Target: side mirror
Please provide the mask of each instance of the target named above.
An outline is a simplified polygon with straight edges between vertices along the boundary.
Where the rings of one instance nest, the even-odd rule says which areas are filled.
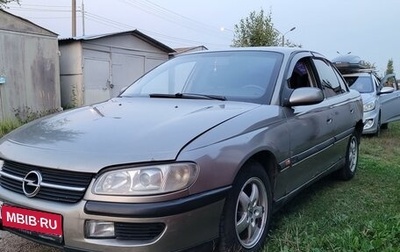
[[[323,101],[324,99],[323,91],[318,88],[308,87],[302,87],[304,88],[300,88],[294,89],[290,96],[286,105],[290,107],[293,106],[310,105],[317,104]]]
[[[386,94],[394,92],[395,89],[392,87],[383,87],[378,93],[378,95],[382,94]]]

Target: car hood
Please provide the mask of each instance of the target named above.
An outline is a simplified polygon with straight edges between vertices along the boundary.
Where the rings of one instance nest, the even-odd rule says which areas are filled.
[[[152,161],[173,160],[184,146],[204,132],[229,119],[254,108],[260,105],[247,103],[207,100],[195,100],[156,98],[116,98],[106,102],[65,112],[59,114],[34,121],[12,132],[0,140],[0,157],[7,159],[39,166],[90,172],[96,172],[101,168],[112,165]]]
[[[375,99],[376,99],[376,97],[375,93],[361,93],[361,97],[362,97],[363,104],[365,104]]]

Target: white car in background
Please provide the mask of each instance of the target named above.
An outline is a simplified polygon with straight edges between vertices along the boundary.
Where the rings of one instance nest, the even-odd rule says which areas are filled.
[[[388,74],[383,79],[379,78],[374,69],[367,69],[360,57],[352,55],[344,55],[333,59],[333,62],[342,74],[351,89],[359,91],[362,97],[364,114],[363,115],[364,128],[363,129],[363,134],[372,134],[379,135],[381,129],[387,129],[389,122],[400,120],[400,91],[394,74]]]

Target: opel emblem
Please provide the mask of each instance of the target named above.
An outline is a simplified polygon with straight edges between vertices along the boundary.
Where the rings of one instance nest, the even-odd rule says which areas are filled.
[[[36,196],[38,193],[40,189],[40,185],[42,181],[42,177],[40,172],[38,171],[31,171],[26,174],[22,181],[22,188],[25,195],[30,198]]]

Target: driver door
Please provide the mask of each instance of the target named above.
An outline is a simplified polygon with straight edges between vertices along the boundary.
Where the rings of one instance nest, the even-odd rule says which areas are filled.
[[[380,88],[387,87],[393,87],[394,91],[390,93],[380,94],[381,112],[381,123],[383,124],[397,120],[400,120],[400,91],[394,74],[390,74],[386,76],[385,76],[380,83]]]

